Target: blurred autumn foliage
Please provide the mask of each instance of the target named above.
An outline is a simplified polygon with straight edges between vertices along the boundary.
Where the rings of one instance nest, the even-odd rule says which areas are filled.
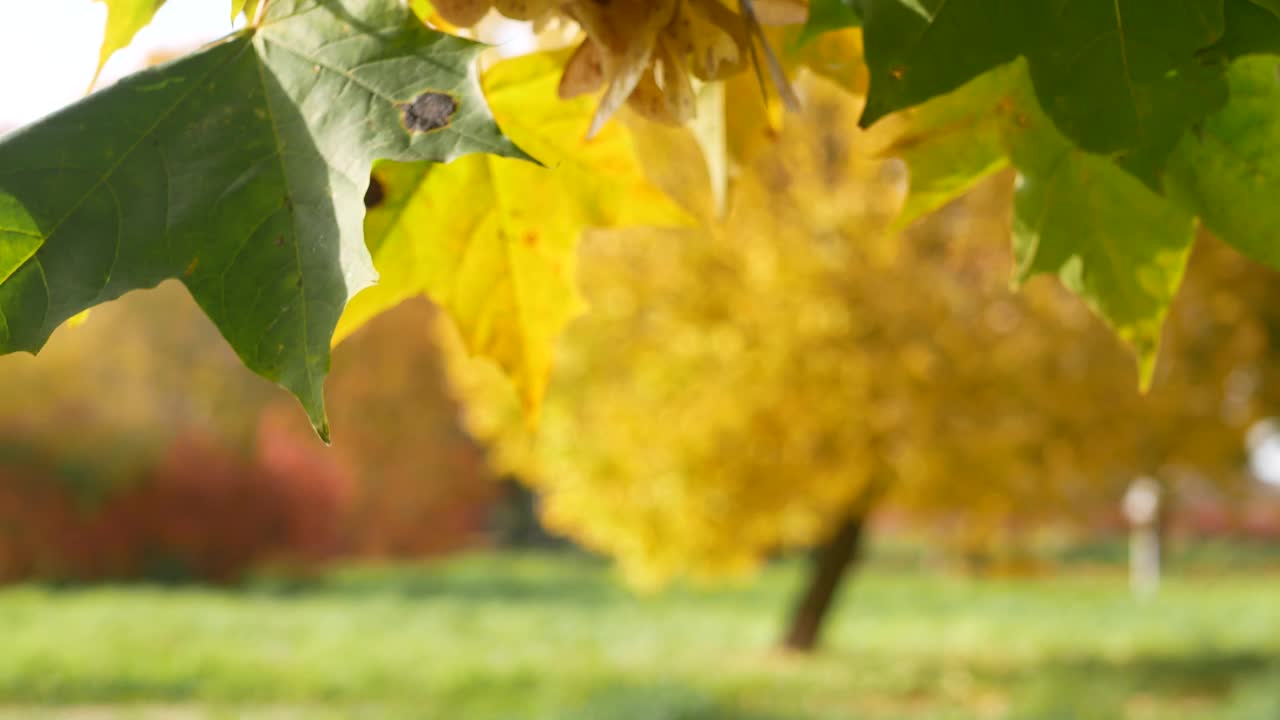
[[[905,198],[902,167],[869,154],[877,139],[854,129],[861,102],[817,78],[801,83],[806,109],[737,170],[726,214],[716,217],[695,163],[697,144],[686,138],[687,153],[647,153],[654,175],[703,222],[692,230],[599,232],[584,247],[583,286],[593,312],[572,326],[564,341],[536,433],[530,433],[506,383],[488,368],[467,361],[454,340],[450,365],[473,431],[492,445],[495,464],[526,479],[543,497],[545,523],[616,558],[631,578],[643,586],[683,575],[712,578],[746,572],[778,550],[843,543],[835,567],[855,556],[863,516],[873,507],[890,507],[957,554],[997,551],[1050,524],[1085,530],[1112,512],[1128,483],[1146,473],[1171,486],[1197,484],[1227,494],[1245,492],[1244,429],[1276,405],[1274,276],[1206,237],[1165,334],[1168,346],[1149,395],[1140,394],[1133,359],[1082,303],[1047,278],[1013,292],[1008,234],[1013,176],[995,175],[968,197],[900,234],[891,225]]]
[[[334,460],[359,480],[346,520],[346,551],[364,557],[411,557],[454,550],[476,541],[498,489],[487,472],[479,449],[461,427],[455,403],[448,394],[433,331],[439,315],[424,298],[416,298],[369,322],[335,350],[334,371],[327,384],[331,428],[338,439],[331,451]],[[290,400],[272,406],[265,418],[315,447],[314,433]]]
[[[722,96],[719,134],[636,124],[631,135],[640,158],[617,175],[636,185],[582,186],[600,216],[566,219],[554,247],[567,252],[581,227],[644,214],[663,188],[692,220],[689,228],[596,230],[586,244],[583,285],[594,310],[568,333],[536,435],[503,380],[465,360],[457,337],[445,343],[473,432],[490,444],[496,471],[522,478],[541,495],[547,525],[618,559],[638,584],[657,584],[679,575],[710,577],[745,573],[779,550],[819,547],[851,534],[874,508],[921,528],[956,556],[999,553],[1042,526],[1117,529],[1116,501],[1135,475],[1151,474],[1184,496],[1245,493],[1242,434],[1278,400],[1272,349],[1279,329],[1270,275],[1205,237],[1171,318],[1151,394],[1139,394],[1132,361],[1079,301],[1045,278],[1014,294],[1007,238],[1013,176],[997,173],[966,197],[900,234],[894,220],[905,200],[903,168],[872,153],[903,139],[855,130],[862,101],[818,76],[798,81],[807,103],[780,130],[769,113],[744,111]],[[446,552],[477,542],[497,493],[476,447],[459,428],[432,335],[436,314],[420,297],[370,321],[336,349],[327,395],[337,448],[321,448],[291,399],[247,373],[179,287],[98,310],[84,327],[62,330],[40,359],[5,357],[0,375],[0,578],[197,577],[230,581],[260,563],[314,564],[338,557],[394,558]],[[409,178],[370,217],[389,236],[435,227],[396,203],[468,164],[398,170]],[[470,344],[515,312],[514,288],[482,289],[467,295],[475,314]],[[404,297],[434,290],[384,272],[385,283],[353,304],[395,305]],[[1274,514],[1256,510],[1203,519],[1204,526],[1264,533]],[[532,207],[522,221],[545,221],[547,208],[526,182],[501,184]],[[504,244],[508,226],[485,221],[494,258],[533,243]],[[539,319],[556,325],[577,310],[577,296]],[[689,160],[713,155],[708,136],[718,136],[728,166]],[[725,90],[733,100],[758,90],[744,77]],[[378,176],[394,191],[396,175],[383,165]],[[547,264],[565,281],[568,262]],[[502,203],[478,203],[481,216]],[[548,170],[518,163],[519,173]]]
[[[144,577],[167,580],[201,579],[220,582],[234,581],[247,569],[266,560],[306,565],[331,559],[342,550],[343,517],[351,492],[351,478],[293,439],[283,435],[263,436],[254,456],[244,458],[200,434],[180,437],[130,484],[94,502],[76,496],[47,461],[40,466],[10,464],[0,469],[0,581],[40,578],[46,580],[101,580]]]
[[[165,285],[149,296],[133,295],[98,310],[82,326],[62,329],[39,359],[6,356],[0,382],[0,582],[34,578],[71,581],[138,578],[231,582],[263,564],[301,570],[342,557],[419,556],[463,547],[478,541],[494,491],[476,449],[456,425],[455,412],[443,389],[430,329],[434,314],[424,302],[409,303],[370,324],[337,350],[330,388],[331,416],[342,435],[341,448],[325,448],[314,436],[289,397],[238,367],[238,361],[180,287]]]

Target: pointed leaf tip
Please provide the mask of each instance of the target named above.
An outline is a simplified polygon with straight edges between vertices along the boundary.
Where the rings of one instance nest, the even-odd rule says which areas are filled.
[[[312,426],[318,437],[325,446],[328,447],[332,446],[330,428],[327,420],[323,420],[317,423],[313,421]]]
[[[150,23],[164,0],[97,0],[107,6],[107,18],[97,66],[89,86],[90,90],[95,86],[103,68],[115,52],[129,45],[136,34]]]
[[[1137,361],[1140,387],[1148,388],[1153,377],[1161,333],[1168,310],[1180,285],[1193,242],[1195,222],[1190,214],[1175,206],[1107,158],[1078,151],[1042,111],[1033,94],[1025,88],[1010,99],[1013,110],[1001,126],[1002,135],[1020,175],[1015,189],[1013,235],[1016,264],[1015,282],[1042,272],[1056,274],[1063,285],[1082,299],[1133,350]]]

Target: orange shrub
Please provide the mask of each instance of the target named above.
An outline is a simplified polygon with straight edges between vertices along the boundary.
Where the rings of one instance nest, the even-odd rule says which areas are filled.
[[[251,457],[232,451],[201,435],[187,434],[176,440],[152,466],[122,488],[96,501],[80,501],[54,469],[31,464],[0,468],[0,581],[35,579],[66,581],[145,578],[233,582],[249,569],[266,561],[314,565],[341,553],[344,522],[352,494],[352,478],[326,459],[317,443],[309,447],[288,435],[264,430]]]

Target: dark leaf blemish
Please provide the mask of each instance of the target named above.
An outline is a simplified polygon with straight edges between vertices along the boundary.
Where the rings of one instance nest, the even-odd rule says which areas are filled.
[[[459,105],[455,98],[448,94],[435,92],[427,92],[420,95],[411,102],[403,105],[403,117],[405,126],[412,132],[428,132],[448,126]]]
[[[364,196],[364,204],[367,209],[374,209],[381,205],[385,197],[385,191],[383,185],[377,177],[371,177],[369,185]]]

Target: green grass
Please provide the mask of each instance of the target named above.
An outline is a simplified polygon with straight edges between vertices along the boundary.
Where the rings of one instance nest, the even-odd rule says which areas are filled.
[[[644,599],[631,596],[598,563],[569,556],[471,556],[423,569],[347,570],[306,586],[261,583],[241,591],[123,587],[84,589],[25,587],[0,591],[0,720],[66,718],[77,720],[224,718],[402,718],[420,720],[775,720],[867,718],[1182,718],[1272,720],[1280,717],[1280,578],[1259,574],[1172,578],[1156,602],[1134,604],[1119,572],[999,582],[876,570],[855,579],[828,629],[826,650],[812,659],[786,656],[772,649],[798,575],[795,566],[775,567],[747,585],[713,591],[678,589]]]

